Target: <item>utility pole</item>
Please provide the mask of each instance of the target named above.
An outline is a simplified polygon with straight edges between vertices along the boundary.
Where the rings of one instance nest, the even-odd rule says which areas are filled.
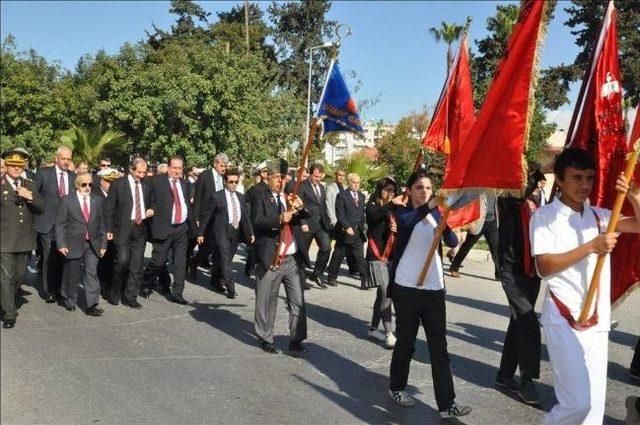
[[[247,52],[249,49],[249,4],[248,0],[244,0],[244,4],[245,24],[245,41]]]

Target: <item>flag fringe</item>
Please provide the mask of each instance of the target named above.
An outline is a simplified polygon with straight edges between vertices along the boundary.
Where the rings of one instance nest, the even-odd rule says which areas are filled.
[[[498,197],[501,196],[507,196],[522,197],[523,189],[487,188],[489,187],[464,187],[462,188],[458,188],[446,189],[440,188],[437,192],[437,196],[446,197],[464,192],[468,194],[472,194],[489,193],[493,194]]]
[[[640,281],[638,281],[630,286],[612,305],[612,309],[617,309],[628,296],[637,289],[640,289]]]

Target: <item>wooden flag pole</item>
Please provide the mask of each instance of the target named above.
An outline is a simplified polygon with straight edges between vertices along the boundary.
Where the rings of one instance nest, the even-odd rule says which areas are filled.
[[[303,175],[313,142],[315,140],[316,134],[319,128],[319,118],[314,117],[311,122],[308,137],[303,152],[296,179],[291,195],[291,199],[295,200],[297,196],[302,180]],[[279,264],[280,256],[280,251],[284,242],[284,230],[288,224],[286,223],[281,226],[280,236],[272,263],[272,268],[276,268]],[[292,204],[287,201],[287,211],[292,211]]]
[[[578,320],[579,323],[584,324],[587,322],[589,313],[600,284],[600,278],[606,255],[599,255],[584,305]],[[618,192],[613,205],[611,218],[607,228],[606,233],[613,233],[616,229],[620,214],[626,195]],[[634,173],[640,151],[640,140],[637,140],[633,149],[629,154],[626,165],[624,175],[627,181],[631,181]]]
[[[444,207],[444,211],[441,220],[436,228],[434,235],[434,238],[428,252],[417,282],[417,286],[419,287],[423,286],[424,280],[435,254],[435,252],[439,244],[447,224],[447,220],[449,216],[451,210],[449,206],[443,201]]]

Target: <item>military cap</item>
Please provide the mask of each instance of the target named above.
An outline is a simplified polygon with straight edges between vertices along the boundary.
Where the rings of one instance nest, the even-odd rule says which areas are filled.
[[[97,174],[98,177],[105,180],[110,182],[120,177],[120,173],[116,170],[112,168],[105,168],[107,169],[100,170]]]
[[[286,175],[288,171],[288,162],[283,159],[277,158],[266,161],[266,166],[268,174],[271,175],[277,174]]]
[[[263,161],[255,167],[254,171],[256,175],[260,174],[260,172],[267,169],[267,161]]]
[[[16,166],[22,166],[20,167],[26,166],[28,161],[29,156],[25,149],[17,148],[6,152],[2,154],[2,157],[5,161],[5,165]]]

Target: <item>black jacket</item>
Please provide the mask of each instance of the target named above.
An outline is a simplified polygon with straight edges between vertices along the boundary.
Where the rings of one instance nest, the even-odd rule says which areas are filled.
[[[251,221],[254,233],[256,239],[254,245],[256,256],[256,264],[262,265],[263,270],[268,269],[272,264],[276,251],[281,232],[281,227],[279,217],[278,206],[272,192],[262,192],[254,198],[251,204]],[[295,258],[299,265],[306,266],[310,264],[308,256],[303,248],[303,236],[300,227],[301,220],[309,216],[307,210],[303,210],[296,214],[291,222],[294,238],[297,248]]]
[[[337,239],[342,241],[347,244],[351,244],[360,243],[367,240],[365,230],[365,196],[362,192],[358,192],[358,204],[357,207],[350,190],[346,189],[337,195],[336,202],[336,215],[337,219],[336,230]],[[354,229],[354,234],[352,237],[345,232],[348,227]]]
[[[172,221],[172,214],[174,202],[170,179],[165,173],[154,177],[149,183],[150,187],[149,194],[149,201],[145,208],[154,210],[150,226],[152,238],[158,240],[166,239],[169,235],[173,228]],[[193,210],[189,202],[189,185],[186,179],[180,179],[180,185],[187,209],[183,214],[186,214],[186,222],[189,226],[193,226]]]
[[[216,192],[213,173],[217,173],[214,169],[210,168],[201,173],[196,181],[193,193],[194,194],[193,213],[193,221],[202,221],[204,217],[203,207],[208,204],[210,194]],[[187,196],[189,196],[189,192],[186,192]],[[222,191],[222,188],[218,189]]]
[[[115,243],[128,240],[132,228],[134,223],[131,219],[134,203],[133,195],[129,183],[128,174],[112,182],[108,195],[105,207],[105,224],[108,233],[113,233]],[[149,209],[150,195],[150,183],[144,179],[140,181],[141,187],[141,192],[144,203],[145,209]],[[147,222],[145,211],[143,209],[142,214],[143,223]]]
[[[214,237],[214,243],[219,246],[227,241],[229,238],[219,238],[218,236],[227,236],[230,229],[229,220],[231,213],[230,205],[227,204],[226,191],[222,190],[214,193],[211,193],[207,204],[203,205],[203,219],[200,221],[198,229],[198,236],[203,236],[207,233],[205,231],[208,226],[212,227],[211,233]],[[240,217],[239,229],[240,229],[242,240],[247,245],[251,243],[251,237],[253,234],[250,218],[248,215],[245,203],[245,196],[238,192],[236,192]]]
[[[302,221],[301,224],[307,224],[311,233],[315,232],[319,230],[323,230],[327,232],[331,230],[330,221],[326,206],[326,191],[324,185],[319,184],[320,193],[321,195],[319,200],[318,197],[312,186],[311,182],[307,178],[301,185],[298,192],[298,195],[304,203],[305,209],[309,212],[310,216],[309,218]]]
[[[81,257],[85,249],[85,233],[88,232],[89,236],[89,242],[91,247],[98,257],[100,256],[100,249],[107,249],[106,229],[103,217],[103,205],[104,199],[93,193],[89,194],[90,212],[90,218],[88,223],[85,221],[78,197],[75,190],[61,199],[57,214],[57,219],[55,228],[56,236],[56,243],[58,248],[66,247],[69,251],[67,255],[68,259],[76,259]]]
[[[44,214],[36,216],[35,221],[35,228],[38,233],[48,233],[55,226],[57,210],[60,200],[58,189],[58,180],[56,174],[56,166],[42,168],[37,170],[35,178],[35,188],[40,194],[45,206]],[[75,179],[76,173],[68,171],[68,187],[66,188],[68,194],[75,193]]]
[[[391,233],[389,229],[389,216],[395,212],[396,206],[391,202],[384,205],[381,205],[371,200],[366,206],[366,214],[367,228],[369,241],[373,240],[378,248],[381,255],[382,254],[386,245],[388,239]],[[367,260],[376,260],[376,259],[369,245],[367,248]]]

